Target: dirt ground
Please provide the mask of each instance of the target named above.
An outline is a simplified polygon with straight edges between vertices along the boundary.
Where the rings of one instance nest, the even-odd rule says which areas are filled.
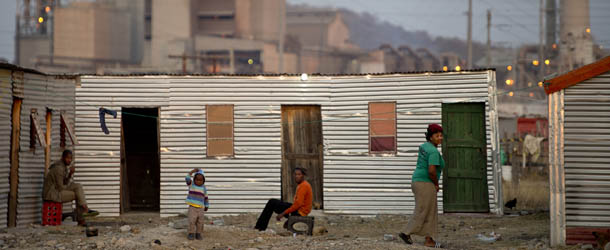
[[[315,211],[314,215],[317,233],[313,236],[295,236],[282,228],[283,222],[276,222],[273,218],[267,231],[259,232],[252,229],[258,214],[246,214],[235,216],[213,217],[207,218],[202,241],[190,241],[186,239],[186,217],[161,218],[155,213],[130,213],[120,217],[99,217],[89,220],[89,225],[99,229],[99,235],[95,237],[86,237],[84,228],[74,225],[70,221],[61,226],[49,226],[31,225],[27,227],[0,230],[0,248],[5,249],[146,249],[246,249],[250,250],[259,249],[430,249],[423,246],[423,238],[415,236],[415,245],[405,245],[396,235],[404,228],[408,220],[408,215],[381,215],[373,217],[326,215]],[[449,249],[549,249],[549,221],[547,212],[515,216],[504,216],[461,214],[441,215],[439,225],[439,240]],[[476,238],[479,233],[486,236],[493,232],[500,235],[500,239],[494,242],[486,242]],[[553,249],[581,249],[580,245]]]

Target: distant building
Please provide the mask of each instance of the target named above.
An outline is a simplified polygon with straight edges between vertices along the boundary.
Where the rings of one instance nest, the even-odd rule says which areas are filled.
[[[302,46],[309,49],[357,49],[357,46],[349,42],[350,34],[349,29],[343,20],[341,12],[336,10],[316,9],[310,9],[299,7],[289,8],[286,14],[287,18],[287,34],[297,37]]]
[[[74,2],[68,5],[54,7],[48,12],[48,19],[54,21],[46,21],[37,25],[29,22],[19,40],[18,60],[20,64],[52,72],[113,73],[150,72],[237,73],[252,73],[275,72],[280,71],[279,61],[283,61],[283,72],[297,73],[296,53],[284,53],[283,60],[280,60],[280,36],[285,34],[285,0],[235,0],[227,1],[205,0],[201,1],[189,0],[164,1],[160,0],[134,0],[130,1],[106,0],[91,2]],[[23,11],[33,15],[45,10],[45,6],[41,4],[35,6],[36,10],[32,10],[29,5]],[[49,28],[56,27],[54,31]]]
[[[114,64],[118,63],[127,64],[132,63],[131,56],[130,35],[131,31],[129,13],[111,6],[92,2],[75,2],[66,7],[57,9],[55,13],[55,20],[53,40],[53,61],[51,67],[64,66],[71,69],[86,66],[90,67],[95,70],[97,64]],[[51,61],[45,60],[40,63],[47,63]]]
[[[185,0],[173,1],[151,0],[151,14],[146,17],[151,20],[150,45],[150,61],[147,66],[164,71],[176,71],[181,69],[189,72],[222,73],[250,73],[277,72],[279,68],[279,46],[280,34],[285,34],[285,26],[281,20],[285,19],[285,0],[263,0],[259,1],[249,0],[220,1],[208,0],[201,1]],[[296,73],[296,56],[289,53],[284,53],[284,72]]]
[[[435,55],[427,49],[425,48],[419,48],[415,51],[421,60],[421,68],[418,69],[421,71],[438,71],[442,70],[441,62],[440,61],[436,55]]]
[[[139,1],[113,1],[109,0],[96,2],[75,2],[62,6],[55,6],[56,2],[49,2],[48,6],[39,1],[33,12],[28,0],[24,2],[22,15],[40,15],[38,22],[35,26],[30,22],[20,23],[18,41],[17,62],[23,66],[36,68],[48,72],[95,72],[104,67],[120,65],[131,65],[140,63],[142,55],[140,51],[143,39],[138,40],[138,34],[142,32],[133,16],[142,6],[138,5]]]
[[[360,73],[377,73],[371,69],[383,69],[383,72],[405,72],[428,71],[449,71],[456,70],[456,66],[462,66],[464,63],[457,54],[450,52],[441,53],[439,57],[425,48],[421,48],[414,50],[407,45],[403,45],[396,49],[390,45],[385,44],[380,46],[378,50],[372,51],[360,59],[362,61],[360,69]],[[378,66],[379,63],[384,66]]]
[[[458,53],[452,52],[444,52],[439,54],[439,59],[441,64],[442,69],[446,69],[443,67],[447,67],[447,70],[455,70],[457,66],[461,66],[459,67],[463,69],[466,64],[465,62],[461,60],[457,54]]]
[[[299,58],[299,71],[310,73],[354,73],[358,72],[358,59],[364,54],[360,49],[349,41],[350,35],[349,29],[343,20],[341,12],[336,10],[316,9],[301,7],[293,7],[288,9],[286,14],[287,22],[287,35],[295,39],[293,42],[298,43],[301,49],[298,54]]]
[[[565,72],[584,65],[594,62],[593,43],[591,32],[589,9],[589,0],[560,0],[560,42],[559,47],[562,58],[561,62],[560,71]]]
[[[386,44],[382,45],[381,45],[379,49],[381,52],[382,59],[381,59],[385,66],[385,72],[400,72],[401,70],[401,66],[402,56],[400,52],[399,52],[394,48],[390,45]],[[370,72],[373,73],[375,72]]]
[[[402,57],[400,69],[401,72],[413,72],[418,71],[421,67],[421,59],[410,47],[406,45],[401,45],[403,46],[398,47],[398,51],[402,54]]]

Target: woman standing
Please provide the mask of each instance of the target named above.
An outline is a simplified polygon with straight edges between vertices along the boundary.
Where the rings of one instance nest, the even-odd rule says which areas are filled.
[[[405,232],[398,235],[408,244],[414,243],[409,235],[413,234],[426,237],[424,245],[428,247],[442,248],[441,244],[434,241],[437,235],[437,222],[438,218],[437,203],[437,193],[439,190],[439,182],[442,170],[446,164],[437,148],[443,141],[442,127],[437,124],[430,124],[427,129],[426,138],[427,142],[421,145],[419,149],[417,165],[412,177],[411,187],[415,197],[415,203],[416,205],[414,214],[410,218]]]

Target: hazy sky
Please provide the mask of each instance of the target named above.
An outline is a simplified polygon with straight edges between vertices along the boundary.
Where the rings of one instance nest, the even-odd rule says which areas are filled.
[[[467,0],[286,0],[290,3],[305,3],[316,6],[344,7],[359,12],[369,12],[381,20],[402,26],[407,30],[427,30],[431,35],[466,38],[466,22]],[[507,46],[517,46],[523,42],[532,43],[537,43],[539,38],[538,26],[539,0],[473,0],[473,40],[486,41],[486,9],[492,9],[492,43]],[[16,0],[0,0],[0,57],[13,61]],[[592,34],[600,44],[607,48],[610,47],[610,14],[610,0],[590,0]]]

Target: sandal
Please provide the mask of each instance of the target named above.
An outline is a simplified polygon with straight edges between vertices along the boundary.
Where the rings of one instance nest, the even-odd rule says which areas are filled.
[[[413,242],[410,236],[411,235],[407,235],[401,232],[399,235],[399,236],[405,243],[410,245],[414,243]]]
[[[99,213],[98,211],[89,209],[86,213],[83,213],[83,217],[94,217],[100,214]]]
[[[444,248],[444,247],[441,243],[435,242],[434,246],[425,245],[426,247],[435,248]]]

